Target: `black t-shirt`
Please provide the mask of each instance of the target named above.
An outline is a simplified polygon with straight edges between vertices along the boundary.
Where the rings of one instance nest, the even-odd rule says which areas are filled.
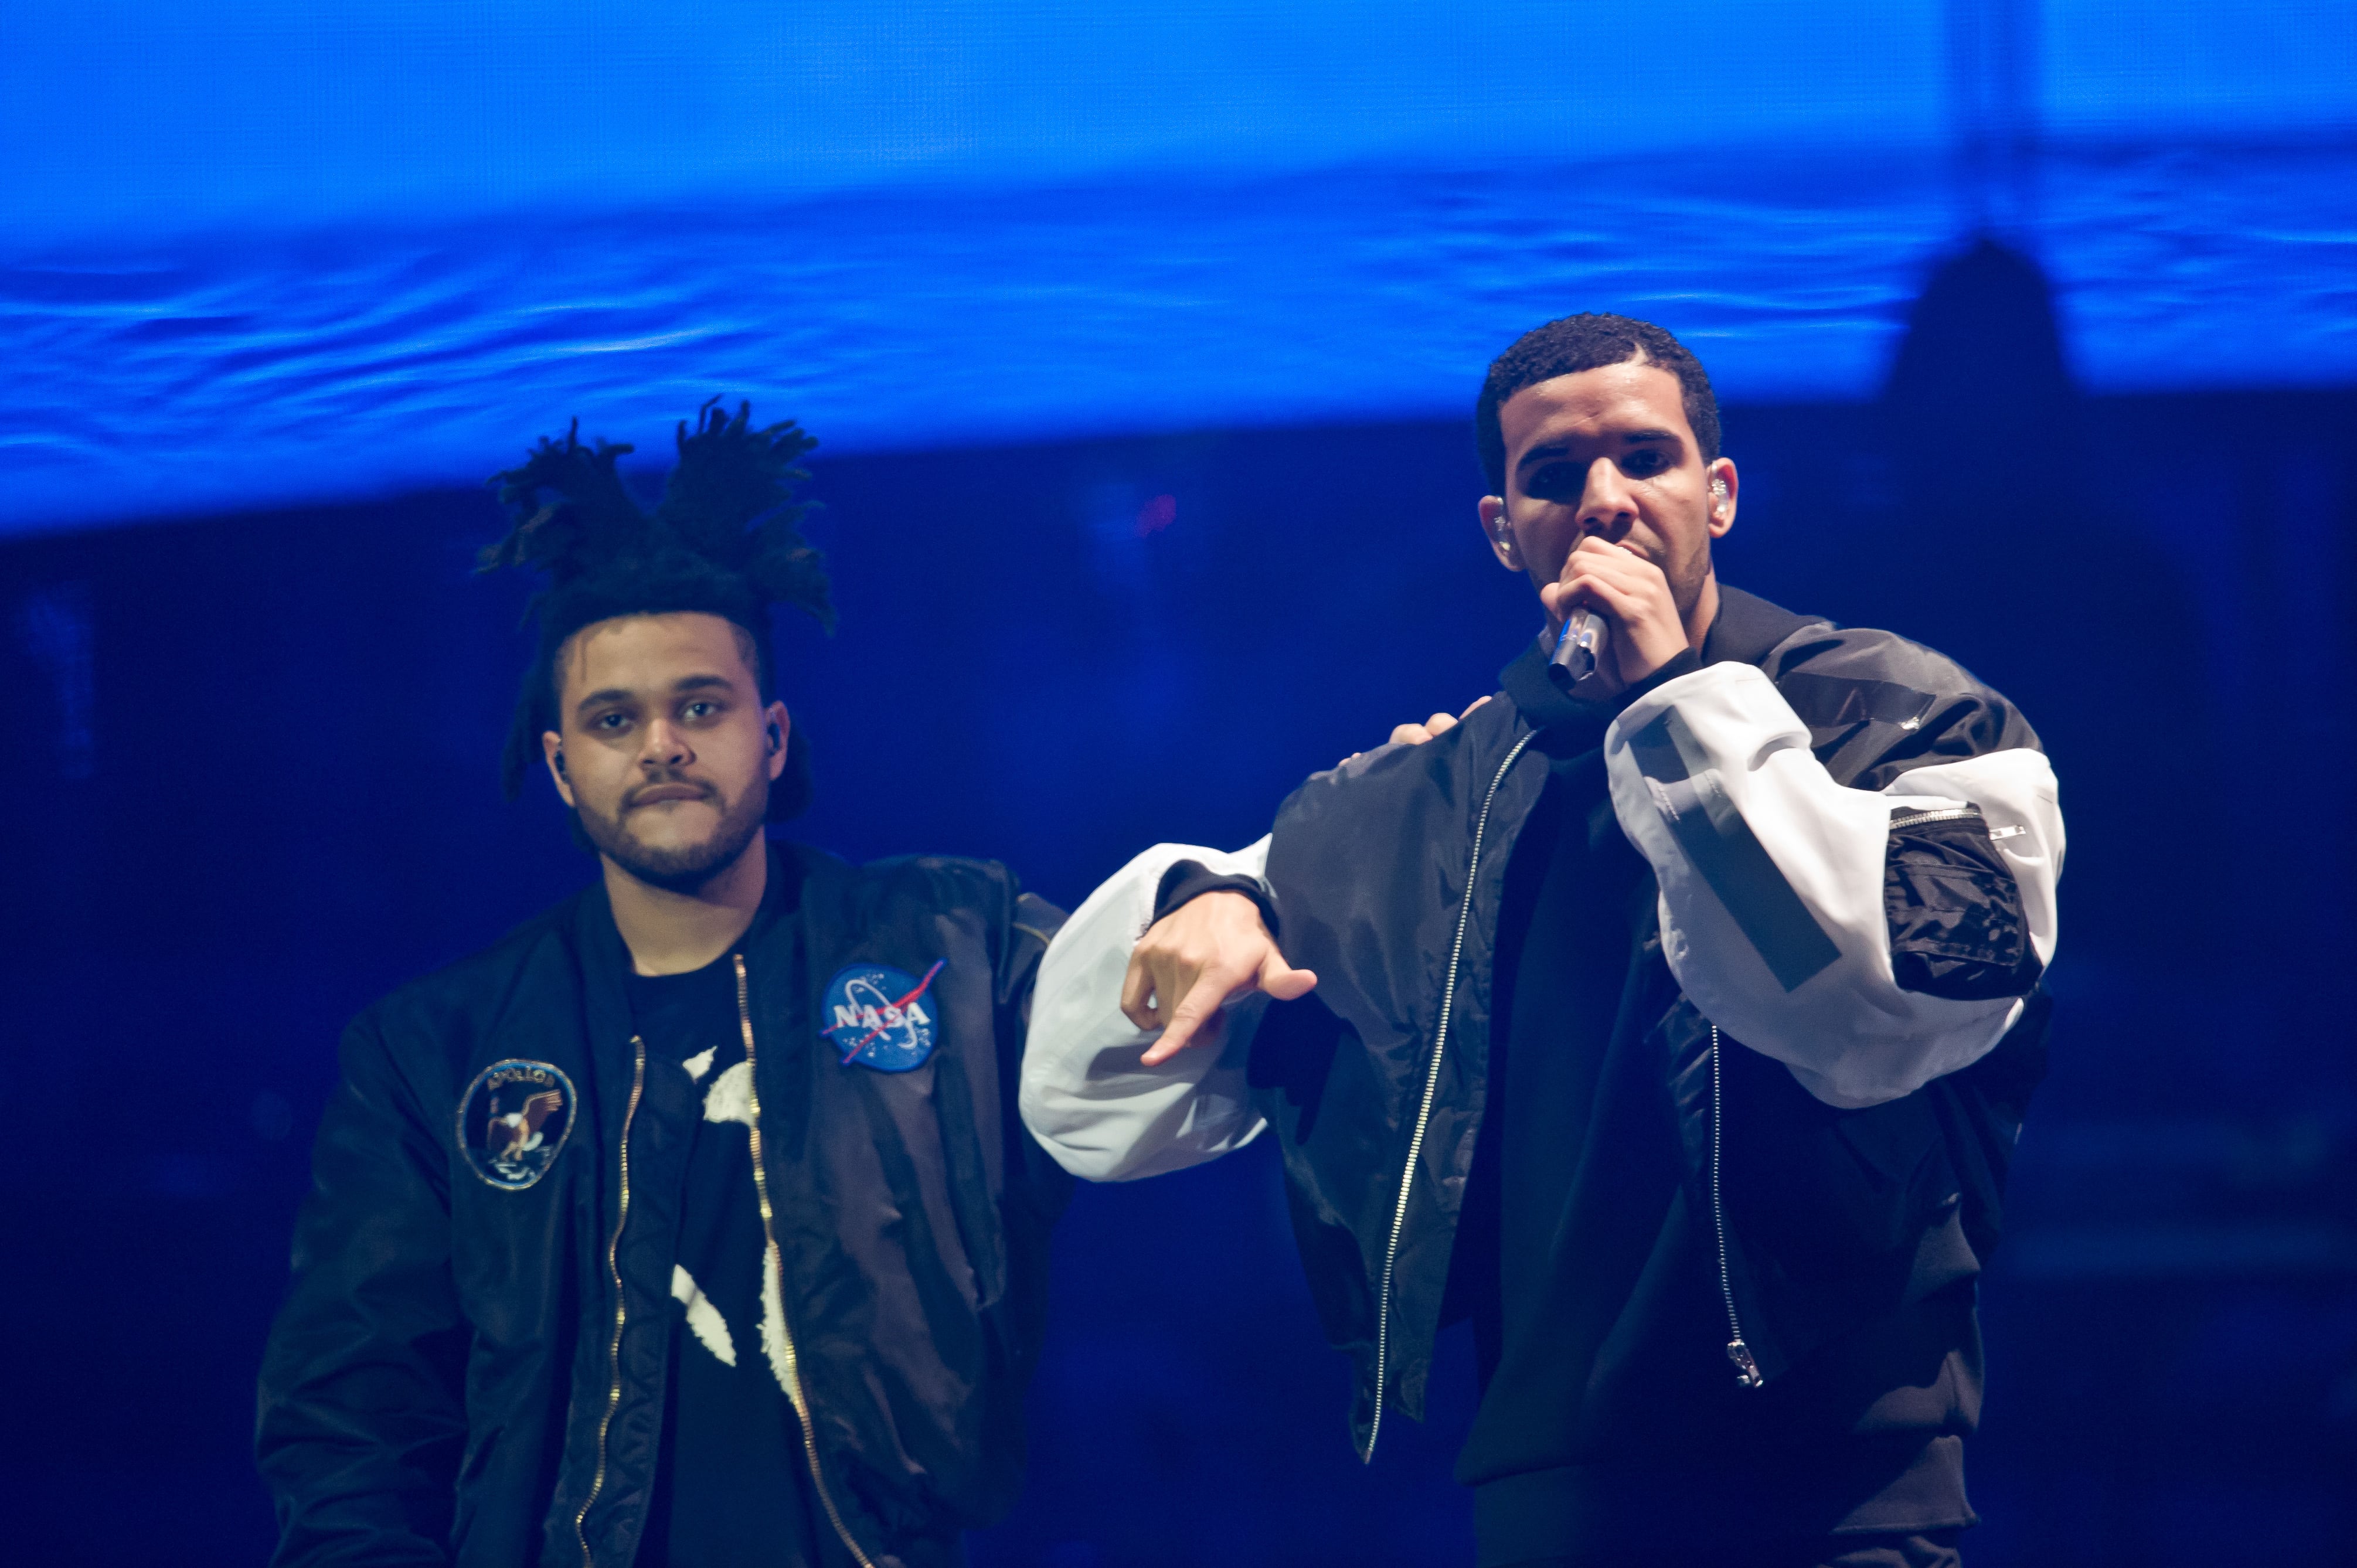
[[[776,1303],[763,1294],[770,1269],[750,1155],[750,1070],[742,1042],[733,961],[727,955],[699,971],[673,976],[625,975],[636,1029],[647,1049],[647,1071],[682,1073],[695,1083],[703,1109],[688,1158],[672,1291],[674,1314],[663,1430],[653,1498],[638,1563],[643,1568],[815,1568],[834,1559],[823,1553],[799,1423],[772,1358]]]
[[[1813,1357],[1759,1391],[1738,1388],[1727,1359],[1709,1216],[1687,1205],[1674,1111],[1644,1031],[1619,1028],[1634,940],[1653,886],[1614,815],[1600,744],[1609,714],[1583,707],[1541,732],[1551,778],[1511,853],[1500,916],[1485,1112],[1452,1262],[1448,1316],[1471,1316],[1484,1393],[1457,1472],[1476,1492],[1485,1561],[1619,1562],[1627,1552],[1857,1531],[1935,1530],[1973,1522],[1962,1487],[1960,1437],[1978,1411],[1978,1341],[1968,1295],[1923,1303]]]

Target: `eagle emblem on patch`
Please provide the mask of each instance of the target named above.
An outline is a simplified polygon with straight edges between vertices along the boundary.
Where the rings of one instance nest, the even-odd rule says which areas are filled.
[[[928,993],[946,961],[936,961],[920,979],[896,968],[879,965],[853,965],[841,970],[829,983],[823,998],[822,1035],[834,1048],[843,1066],[858,1064],[884,1072],[907,1072],[923,1064],[931,1055],[939,1036],[937,1003]]]
[[[510,1059],[491,1064],[476,1078],[460,1102],[457,1128],[457,1143],[472,1170],[488,1184],[509,1191],[533,1187],[546,1174],[569,1137],[578,1101],[566,1074],[550,1063],[523,1059]]]

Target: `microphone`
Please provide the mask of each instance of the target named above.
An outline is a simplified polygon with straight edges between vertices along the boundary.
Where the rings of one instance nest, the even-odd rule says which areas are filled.
[[[1572,611],[1559,635],[1549,664],[1551,673],[1560,671],[1556,678],[1559,685],[1571,686],[1586,679],[1595,670],[1598,650],[1605,636],[1605,622],[1593,611],[1583,607]]]

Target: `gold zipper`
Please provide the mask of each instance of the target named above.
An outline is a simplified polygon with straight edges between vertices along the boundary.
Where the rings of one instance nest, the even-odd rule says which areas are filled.
[[[755,1036],[750,1015],[747,964],[741,953],[734,955],[742,1038],[747,1058],[750,1115],[749,1149],[767,1251],[766,1265],[776,1273],[786,1391],[799,1419],[805,1456],[815,1491],[835,1533],[861,1568],[874,1568],[874,1564],[852,1534],[827,1487],[816,1444],[813,1420],[800,1374],[798,1354],[786,1317],[782,1255],[775,1237],[773,1213],[764,1166]]]
[[[597,1429],[597,1458],[592,1485],[574,1521],[585,1568],[595,1568],[586,1533],[586,1520],[602,1489],[608,1468],[608,1442],[610,1426],[623,1392],[619,1357],[626,1321],[626,1300],[619,1262],[619,1249],[630,1208],[629,1135],[642,1092],[646,1055],[643,1040],[634,1034],[631,1040],[634,1052],[633,1079],[619,1141],[620,1183],[617,1221],[607,1249],[608,1272],[616,1293],[614,1327],[609,1350],[609,1385],[607,1401]]]

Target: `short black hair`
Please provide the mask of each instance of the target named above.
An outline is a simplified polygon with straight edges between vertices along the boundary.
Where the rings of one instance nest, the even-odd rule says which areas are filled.
[[[1491,362],[1476,403],[1475,423],[1480,456],[1492,494],[1505,494],[1506,456],[1500,408],[1519,391],[1554,378],[1636,360],[1655,364],[1673,374],[1682,388],[1684,412],[1706,463],[1717,459],[1722,434],[1715,395],[1702,364],[1669,331],[1651,323],[1610,314],[1582,313],[1554,320],[1526,333]]]
[[[834,616],[823,556],[802,537],[799,522],[811,508],[791,499],[795,487],[810,476],[794,462],[817,444],[792,422],[751,428],[747,403],[733,417],[718,410],[716,398],[676,429],[678,461],[653,511],[641,510],[616,469],[633,446],[602,440],[580,444],[577,419],[561,443],[544,436],[521,466],[492,477],[515,521],[506,536],[481,553],[480,571],[513,566],[548,574],[524,612],[538,632],[536,653],[521,688],[502,756],[502,787],[514,799],[540,754],[540,734],[560,728],[558,655],[573,636],[599,621],[630,616],[701,612],[720,617],[737,628],[765,703],[776,693],[770,608],[780,604],[802,609],[832,630]],[[790,738],[786,770],[770,791],[769,820],[788,821],[808,806],[809,758],[799,725]]]

